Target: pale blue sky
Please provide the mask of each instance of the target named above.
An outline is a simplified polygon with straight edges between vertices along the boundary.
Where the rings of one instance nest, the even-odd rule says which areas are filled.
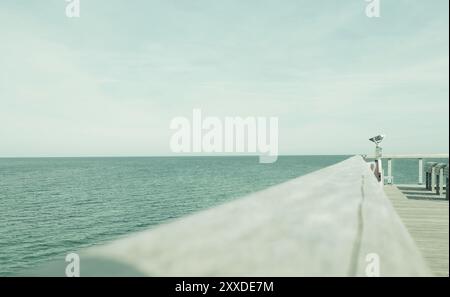
[[[381,132],[387,134],[384,151],[392,153],[448,153],[449,141],[449,80],[448,0],[381,0],[381,19],[367,18],[364,11],[367,3],[363,0],[171,0],[81,0],[81,19],[70,19],[65,17],[65,0],[1,0],[0,5],[0,157],[33,156],[170,155],[169,140],[173,132],[169,130],[170,120],[176,116],[191,116],[192,108],[201,108],[206,116],[279,116],[280,154],[348,154],[373,152],[367,138]]]

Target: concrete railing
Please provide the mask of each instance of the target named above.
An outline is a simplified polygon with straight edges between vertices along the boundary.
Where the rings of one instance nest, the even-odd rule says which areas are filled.
[[[381,159],[387,160],[387,172],[384,176],[390,181],[387,183],[393,183],[394,179],[393,170],[393,159],[416,159],[418,162],[418,184],[421,185],[424,183],[423,175],[424,173],[424,160],[431,159],[449,159],[449,153],[442,153],[440,154],[384,154]],[[374,156],[365,157],[368,159],[374,159]],[[425,170],[426,172],[426,167]]]
[[[209,209],[100,246],[96,246],[81,252],[81,276],[124,275],[169,276],[370,276],[374,275],[389,276],[423,276],[431,275],[415,244],[367,164],[361,157],[357,156],[343,162],[214,208]],[[36,274],[64,275],[66,264],[63,260],[40,269]]]

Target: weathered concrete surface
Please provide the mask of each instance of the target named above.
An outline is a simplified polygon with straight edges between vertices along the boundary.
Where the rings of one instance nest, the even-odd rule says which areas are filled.
[[[418,247],[435,276],[448,276],[449,266],[449,202],[444,200],[444,195],[439,196],[423,187],[407,185],[397,186],[386,186],[385,190],[387,194],[416,243]]]

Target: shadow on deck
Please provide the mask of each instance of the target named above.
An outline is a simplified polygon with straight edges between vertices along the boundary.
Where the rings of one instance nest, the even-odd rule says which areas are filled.
[[[407,198],[413,200],[418,200],[439,201],[446,201],[445,194],[445,193],[440,195],[436,194],[437,193],[426,189],[424,186],[414,185],[398,185],[397,187],[406,197]]]

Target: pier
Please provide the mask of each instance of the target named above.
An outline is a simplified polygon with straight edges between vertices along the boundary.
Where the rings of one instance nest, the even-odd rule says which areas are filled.
[[[432,272],[436,276],[448,276],[449,268],[449,202],[442,199],[444,197],[437,197],[435,193],[418,186],[404,185],[388,185],[384,187],[386,193],[418,247]]]
[[[340,163],[216,207],[183,217],[136,234],[130,235],[104,245],[95,246],[79,252],[81,259],[81,276],[266,276],[439,276],[448,274],[448,201],[423,200],[407,197],[412,195],[408,189],[394,186],[381,186],[363,158],[356,156]],[[31,273],[35,275],[56,275],[63,276],[67,263],[62,259]],[[420,192],[422,188],[414,188]]]

